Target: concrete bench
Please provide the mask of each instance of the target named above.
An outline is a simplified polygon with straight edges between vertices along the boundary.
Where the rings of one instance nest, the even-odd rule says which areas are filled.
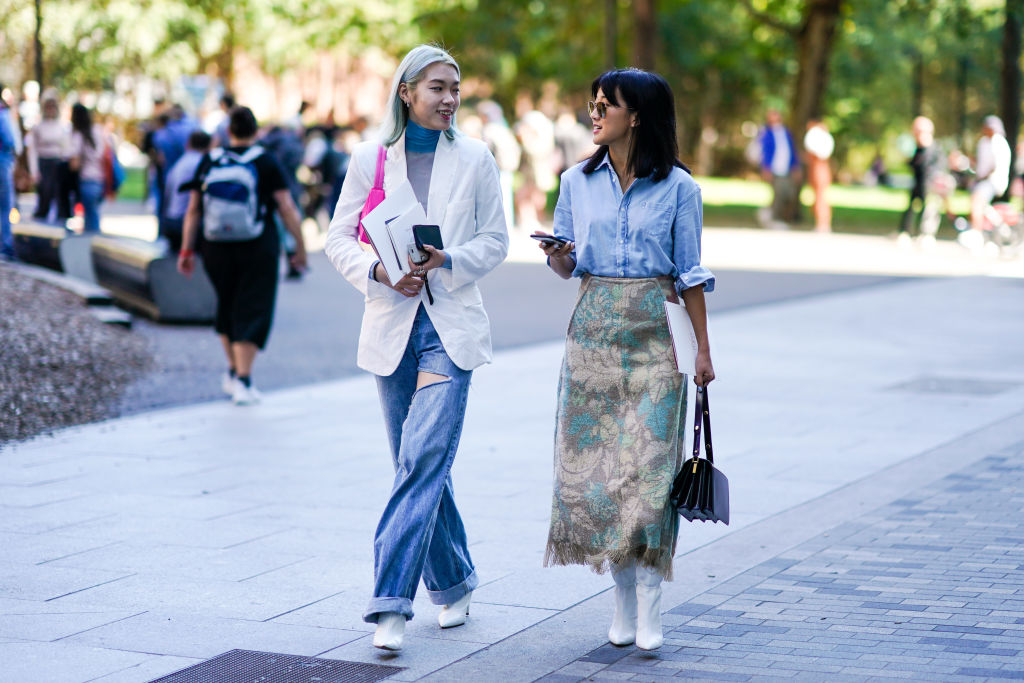
[[[16,257],[23,262],[48,268],[94,284],[96,280],[91,258],[91,242],[93,235],[76,234],[67,230],[63,227],[29,221],[16,224],[12,228]]]
[[[205,323],[213,321],[216,307],[216,295],[197,257],[197,270],[190,279],[177,272],[176,257],[163,242],[151,242],[132,238],[98,235],[91,239],[91,259],[98,284],[108,289],[119,304],[137,311],[155,320],[163,322]]]

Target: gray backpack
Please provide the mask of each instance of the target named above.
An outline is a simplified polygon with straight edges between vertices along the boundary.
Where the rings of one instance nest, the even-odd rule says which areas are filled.
[[[202,183],[204,238],[214,242],[225,242],[251,240],[260,236],[264,228],[264,220],[257,194],[258,176],[253,161],[265,151],[261,146],[253,146],[240,155],[223,148],[215,148],[209,153],[212,164],[205,175]]]

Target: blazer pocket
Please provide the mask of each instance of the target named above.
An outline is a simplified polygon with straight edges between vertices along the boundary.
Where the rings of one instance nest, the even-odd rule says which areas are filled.
[[[393,289],[374,279],[370,278],[367,287],[366,301],[376,300],[384,298],[390,298],[391,295],[396,295],[397,293]]]
[[[466,213],[472,213],[475,209],[475,200],[471,198],[456,201],[449,204],[446,210],[444,222],[448,227],[455,227],[457,223],[461,223]]]

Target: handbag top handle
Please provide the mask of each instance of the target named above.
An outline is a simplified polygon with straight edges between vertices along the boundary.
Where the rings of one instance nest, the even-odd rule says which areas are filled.
[[[707,387],[698,386],[694,414],[694,425],[693,448],[692,456],[695,461],[700,457],[700,445],[702,426],[704,431],[704,441],[706,457],[709,462],[713,463],[712,445]]]
[[[383,190],[384,174],[385,169],[384,169],[386,157],[386,148],[381,144],[378,149],[377,160],[375,172],[375,176],[373,189]]]

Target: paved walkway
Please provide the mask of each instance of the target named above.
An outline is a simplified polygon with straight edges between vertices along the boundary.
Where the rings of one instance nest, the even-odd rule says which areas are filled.
[[[369,645],[371,628],[360,620],[372,579],[372,531],[389,488],[390,474],[372,381],[363,377],[271,393],[262,405],[244,410],[220,401],[73,429],[0,452],[0,681],[146,681],[237,648],[405,666],[393,679],[529,681],[544,678],[760,677],[771,673],[860,680],[890,674],[932,679],[1014,675],[1020,644],[1020,474],[1024,428],[1024,283],[1018,280],[969,277],[906,281],[724,313],[715,320],[715,451],[732,483],[733,525],[684,525],[676,565],[678,578],[665,588],[666,623],[673,628],[665,648],[653,656],[603,645],[611,610],[610,580],[578,567],[545,569],[540,566],[548,519],[554,396],[561,348],[556,342],[501,353],[476,375],[454,480],[481,580],[468,625],[442,632],[435,624],[437,610],[419,595],[401,654],[386,656]],[[907,649],[916,653],[910,670],[871,655],[901,657]],[[972,479],[943,479],[970,470]]]
[[[825,497],[757,528],[768,534],[772,525],[799,524],[825,506],[878,500],[879,489],[890,495],[909,480],[928,481],[951,467],[959,469],[796,546],[671,609],[666,616],[666,646],[654,654],[607,644],[541,680],[551,683],[584,680],[719,680],[736,681],[781,679],[847,681],[906,679],[925,680],[1024,679],[1024,496],[1024,415],[1019,415],[850,486],[848,490]],[[1007,438],[1020,441],[1002,447]]]

